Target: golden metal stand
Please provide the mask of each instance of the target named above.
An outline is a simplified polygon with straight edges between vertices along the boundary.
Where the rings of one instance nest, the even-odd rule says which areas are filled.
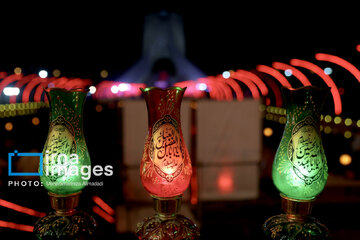
[[[282,208],[286,214],[277,215],[270,218],[264,223],[263,227],[264,239],[269,240],[301,240],[305,239],[310,240],[325,240],[330,239],[330,235],[328,230],[326,226],[321,223],[315,218],[310,216],[315,199],[309,200],[300,200],[289,198],[281,194],[282,202]]]
[[[85,212],[76,210],[76,208],[79,204],[79,200],[81,192],[65,195],[61,195],[48,192],[50,199],[51,206],[55,211],[39,219],[36,223],[34,227],[34,232],[38,239],[46,240],[47,239],[71,239],[75,240],[79,239],[94,239],[94,235],[97,224],[94,218]]]
[[[150,217],[145,218],[142,222],[138,223],[136,231],[137,238],[144,240],[161,239],[172,239],[176,240],[193,239],[200,239],[200,232],[197,226],[189,219],[182,215],[177,213],[180,211],[181,205],[182,195],[173,197],[169,198],[164,198],[153,196],[154,202],[154,207],[156,214]]]
[[[281,194],[282,202],[282,208],[285,213],[286,213],[287,217],[290,222],[303,222],[306,217],[307,216],[311,214],[313,203],[316,199],[310,200],[298,200],[290,198],[287,197]]]

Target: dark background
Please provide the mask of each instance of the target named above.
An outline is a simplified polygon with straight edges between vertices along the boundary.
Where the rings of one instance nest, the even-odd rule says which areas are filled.
[[[36,73],[41,69],[60,69],[63,76],[72,77],[91,78],[96,83],[101,81],[100,71],[106,69],[109,73],[108,80],[113,80],[130,67],[140,58],[142,51],[142,38],[144,15],[162,10],[177,12],[183,16],[186,44],[186,57],[208,75],[216,75],[230,69],[255,69],[257,64],[271,65],[273,60],[288,63],[290,59],[297,58],[313,62],[322,67],[330,65],[323,62],[315,62],[314,53],[321,52],[338,55],[360,68],[360,52],[356,52],[356,45],[360,44],[359,34],[360,22],[356,4],[350,5],[326,2],[294,3],[264,3],[259,1],[230,3],[220,2],[202,4],[195,6],[189,3],[176,6],[170,6],[157,3],[146,6],[141,3],[115,2],[111,4],[104,2],[62,4],[54,1],[50,4],[38,3],[14,3],[0,8],[0,71],[12,73],[15,67],[21,67],[24,74]],[[202,211],[198,217],[203,222],[202,234],[206,240],[215,237],[253,236],[258,237],[262,223],[269,217],[281,212],[279,196],[270,179],[264,180],[260,188],[264,191],[260,199],[254,202],[210,203],[199,207]],[[358,197],[351,201],[351,196],[359,196],[357,187],[337,190],[327,189],[326,193],[332,193],[331,197],[336,197],[329,203],[326,195],[317,201],[313,214],[320,219],[338,236],[350,236],[351,232],[358,228],[358,220],[349,213],[359,214]],[[118,123],[116,108],[104,106],[104,110],[100,115],[94,111],[97,103],[89,100],[85,109],[89,120],[84,127],[90,153],[94,165],[104,160],[95,150],[101,148],[114,148],[118,146],[118,131],[111,128]],[[17,117],[12,119],[15,127],[12,133],[1,131],[3,144],[2,155],[6,156],[8,152],[13,150],[6,141],[13,138],[12,147],[31,141],[42,150],[47,131],[48,109],[43,109],[37,114],[42,124],[38,127],[31,127],[31,116]],[[359,84],[354,77],[342,68],[331,65],[334,70],[333,78],[338,86],[344,88],[345,93],[342,97],[344,111],[343,116],[359,119],[360,115],[358,109]],[[338,162],[339,154],[350,149],[351,140],[345,140],[341,134],[324,137],[324,147],[327,152],[329,168],[333,172],[345,175],[349,169],[358,180],[360,175],[356,162],[349,167],[342,167]],[[30,189],[26,192],[14,189],[7,199],[48,213],[49,205],[45,189]],[[281,138],[283,125],[264,120],[264,126],[274,127],[275,133],[272,138],[264,138],[264,146],[275,151]],[[121,201],[121,186],[110,185],[102,197],[112,205]],[[97,217],[102,233],[115,234],[114,229],[101,219]],[[23,214],[16,215],[10,210],[3,209],[2,214],[9,220],[19,219]],[[303,71],[316,84],[325,84],[309,72]],[[333,116],[331,97],[324,111]],[[85,209],[90,209],[92,202],[85,199],[80,205]],[[94,192],[84,189],[84,196],[91,196]],[[30,217],[21,222],[34,223],[35,219]],[[5,231],[10,236],[14,236],[14,230]],[[114,171],[120,172],[122,166],[115,166]],[[1,127],[9,119],[1,119]],[[119,153],[109,153],[108,159],[117,159],[110,155]],[[33,204],[34,194],[39,201]],[[102,131],[88,131],[100,127]],[[28,237],[29,233],[23,233],[24,238]]]
[[[19,66],[23,68],[24,73],[36,72],[39,68],[60,69],[65,76],[91,78],[99,81],[99,73],[103,68],[109,71],[109,79],[114,78],[135,63],[141,57],[143,23],[145,15],[162,10],[176,12],[183,16],[186,44],[186,54],[189,59],[208,75],[215,75],[229,69],[252,69],[258,64],[270,65],[274,60],[287,62],[292,58],[313,60],[316,52],[335,54],[359,64],[359,53],[354,49],[358,43],[359,21],[356,16],[356,5],[324,2],[298,3],[272,3],[254,1],[229,3],[221,2],[194,5],[189,3],[172,6],[158,2],[151,4],[114,3],[110,4],[97,1],[93,3],[75,4],[45,4],[23,3],[1,8],[0,70],[12,72],[14,67]]]

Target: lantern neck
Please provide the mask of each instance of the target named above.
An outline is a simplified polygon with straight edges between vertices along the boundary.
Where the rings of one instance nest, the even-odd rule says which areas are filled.
[[[66,118],[69,116],[76,116],[77,119],[79,119],[79,122],[82,126],[82,121],[83,109],[87,94],[89,90],[82,89],[78,89],[68,90],[60,88],[46,88],[45,91],[49,102],[50,108],[50,121],[55,120],[58,116],[62,116]]]
[[[285,196],[281,193],[280,195],[282,199],[282,208],[283,210],[286,214],[289,221],[294,222],[303,222],[306,217],[307,216],[311,214],[313,203],[315,200],[315,198],[310,200],[301,200],[289,198]]]
[[[50,197],[51,207],[56,211],[56,215],[61,216],[69,216],[73,215],[76,211],[75,207],[77,207],[79,203],[79,199],[81,192],[82,191],[72,194],[66,194],[66,195],[51,193],[53,192],[47,192]]]
[[[301,110],[305,112],[309,115],[312,115],[316,119],[320,117],[320,113],[322,109],[325,102],[327,96],[330,91],[330,88],[319,88],[311,86],[307,86],[295,89],[289,88],[282,88],[282,92],[285,99],[286,108],[287,112],[287,116],[290,117],[298,111],[292,111],[296,108],[301,107]]]
[[[151,128],[158,120],[162,118],[166,115],[170,115],[180,125],[180,112],[182,99],[186,88],[174,87],[163,89],[155,87],[148,87],[150,88],[141,89],[145,100],[148,112],[148,124]]]
[[[152,195],[151,195],[154,201],[154,208],[159,217],[163,220],[175,218],[177,213],[180,211],[181,207],[182,195],[180,195],[172,197],[159,197]]]

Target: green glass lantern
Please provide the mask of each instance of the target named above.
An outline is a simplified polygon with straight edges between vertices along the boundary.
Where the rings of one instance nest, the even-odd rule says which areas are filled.
[[[58,88],[45,89],[49,101],[50,113],[49,120],[50,124],[47,139],[43,151],[43,167],[39,177],[50,197],[51,206],[56,211],[38,220],[34,228],[34,232],[38,239],[91,239],[96,227],[96,222],[91,216],[84,212],[75,210],[79,202],[79,198],[81,191],[87,184],[90,177],[91,168],[90,158],[86,144],[83,131],[83,107],[88,91],[84,89],[77,89],[69,90]]]
[[[87,185],[91,165],[90,158],[86,144],[83,131],[83,106],[88,92],[78,89],[70,91],[62,89],[51,89],[46,91],[49,100],[50,108],[50,125],[47,139],[43,151],[43,173],[40,179],[46,189],[50,192],[57,194],[71,194],[79,192]]]
[[[286,108],[287,120],[281,141],[276,153],[272,169],[272,175],[274,184],[279,191],[282,198],[282,207],[286,214],[275,216],[267,220],[263,227],[264,232],[268,239],[327,239],[328,235],[328,229],[317,220],[309,216],[311,212],[313,203],[317,195],[321,193],[325,187],[328,175],[327,163],[321,139],[320,128],[320,113],[327,95],[331,90],[328,88],[322,89],[311,86],[294,89],[283,88],[283,94],[286,104]]]

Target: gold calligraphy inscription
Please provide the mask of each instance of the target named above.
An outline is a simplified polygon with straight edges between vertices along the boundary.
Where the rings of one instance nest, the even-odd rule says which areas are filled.
[[[149,154],[154,166],[155,171],[162,177],[166,179],[168,182],[172,182],[174,178],[178,176],[181,172],[183,168],[184,162],[184,156],[185,158],[183,143],[179,131],[178,126],[178,122],[169,115],[165,115],[162,119],[158,120],[154,125],[152,132],[152,136],[150,144]]]
[[[312,117],[308,117],[297,124],[294,128],[292,132],[292,136],[288,146],[288,155],[293,167],[295,173],[300,179],[304,180],[305,184],[309,185],[311,184],[322,175],[324,163],[320,137],[316,130],[316,126],[315,122]]]
[[[47,140],[45,146],[45,152],[50,158],[47,164],[49,169],[58,165],[68,168],[70,164],[65,162],[63,158],[59,157],[60,154],[66,155],[68,160],[70,155],[71,154],[76,153],[76,142],[74,136],[74,131],[70,123],[65,120],[63,116],[58,116],[51,124]],[[51,181],[56,181],[56,179],[61,177],[65,174],[60,172],[56,171],[48,176]]]

